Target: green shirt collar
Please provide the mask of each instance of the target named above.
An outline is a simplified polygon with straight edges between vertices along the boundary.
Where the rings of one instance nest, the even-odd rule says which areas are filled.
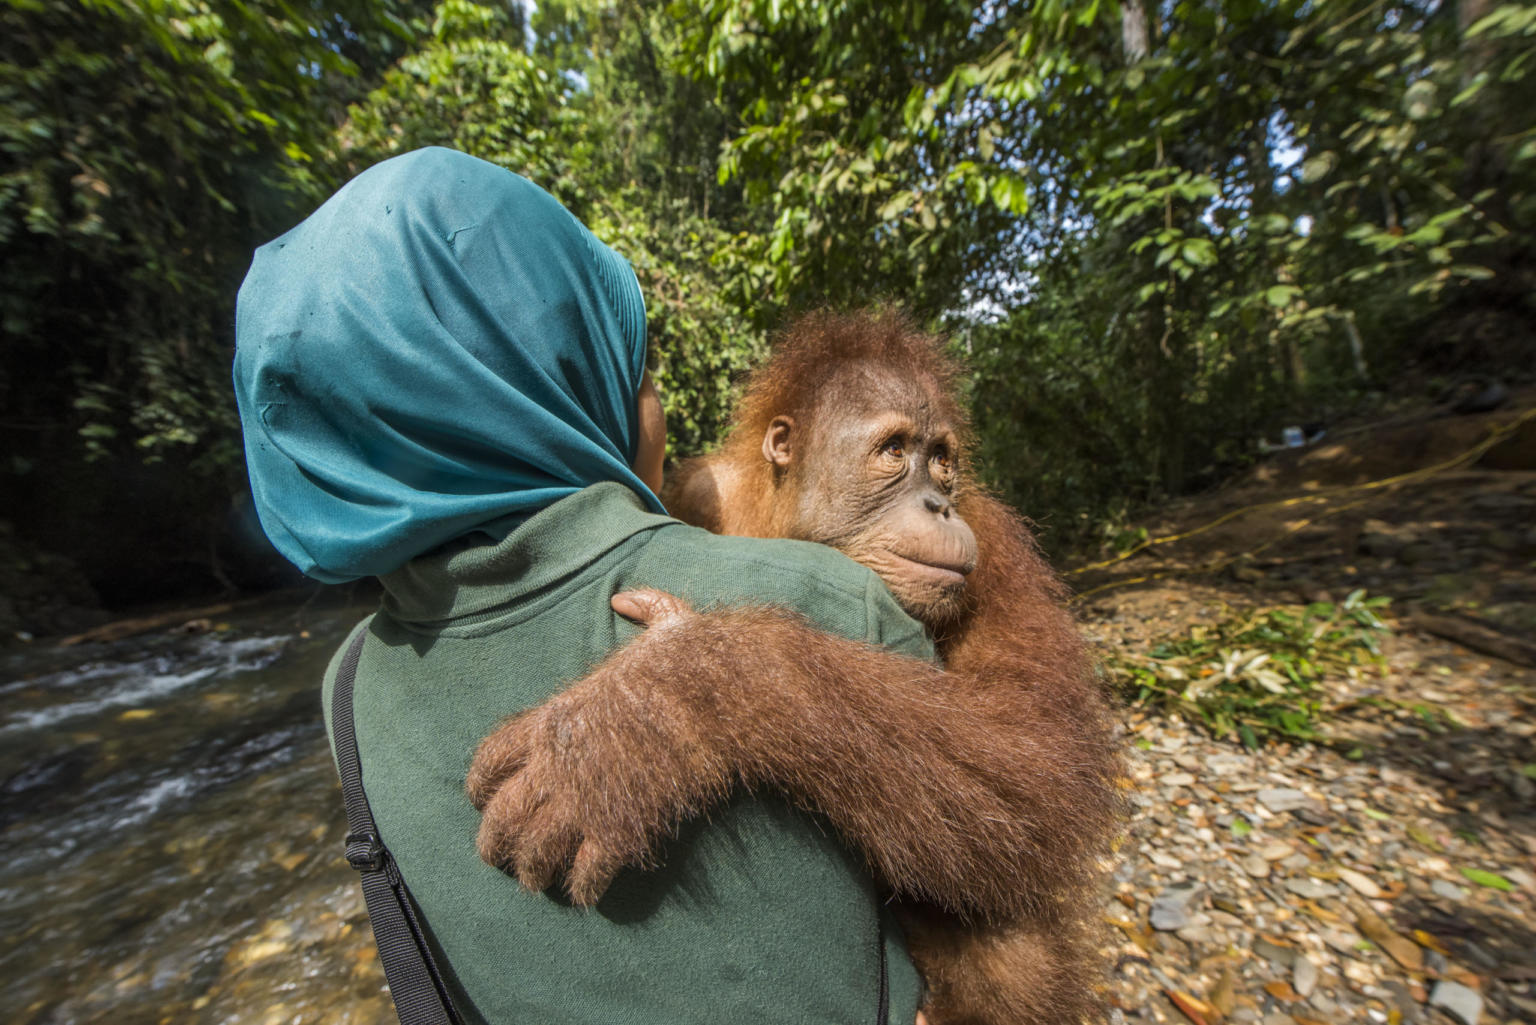
[[[423,625],[437,624],[485,612],[527,597],[558,581],[574,575],[635,534],[679,521],[649,512],[634,491],[618,482],[603,482],[586,487],[533,515],[499,542],[492,543],[477,534],[452,542],[380,577],[386,591],[383,610],[399,621]]]

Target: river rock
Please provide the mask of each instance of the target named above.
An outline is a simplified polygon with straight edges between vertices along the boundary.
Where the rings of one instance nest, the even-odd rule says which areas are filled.
[[[1432,892],[1440,898],[1457,902],[1465,900],[1467,896],[1467,891],[1461,887],[1444,880],[1436,879],[1431,882],[1430,887]]]
[[[1292,985],[1296,993],[1304,1000],[1311,996],[1317,985],[1319,977],[1319,972],[1316,964],[1304,955],[1298,955],[1294,961]]]
[[[1361,895],[1369,899],[1380,899],[1384,892],[1371,879],[1356,871],[1342,867],[1338,872],[1339,878]]]
[[[1149,918],[1150,923],[1153,928],[1160,931],[1175,931],[1191,924],[1190,906],[1201,893],[1201,887],[1193,882],[1167,887],[1152,903]]]
[[[1243,773],[1251,769],[1252,760],[1249,756],[1232,754],[1216,754],[1206,757],[1206,766],[1212,773],[1222,776]]]
[[[1254,941],[1253,949],[1254,953],[1264,958],[1278,968],[1282,970],[1292,967],[1297,957],[1296,951],[1292,948],[1281,946],[1261,937]]]
[[[1358,933],[1348,929],[1333,927],[1322,929],[1320,935],[1326,945],[1339,952],[1347,955],[1358,956],[1359,948],[1362,938]]]
[[[1271,812],[1280,813],[1293,811],[1309,804],[1311,800],[1302,791],[1292,788],[1268,788],[1258,791],[1258,800]]]
[[[1249,855],[1242,859],[1241,866],[1248,875],[1255,878],[1267,878],[1270,873],[1270,863],[1258,855]]]
[[[1477,1025],[1483,1007],[1483,999],[1477,991],[1458,983],[1448,980],[1438,981],[1430,995],[1430,1004],[1442,1009],[1465,1025]]]
[[[1322,881],[1309,877],[1301,877],[1286,880],[1285,887],[1291,893],[1307,899],[1319,899],[1337,896],[1336,888]]]

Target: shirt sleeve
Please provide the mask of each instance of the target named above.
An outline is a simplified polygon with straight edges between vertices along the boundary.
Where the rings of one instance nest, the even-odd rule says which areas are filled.
[[[867,623],[866,641],[896,653],[927,661],[936,661],[935,648],[926,628],[902,609],[880,578],[871,573],[866,587],[865,600]]]

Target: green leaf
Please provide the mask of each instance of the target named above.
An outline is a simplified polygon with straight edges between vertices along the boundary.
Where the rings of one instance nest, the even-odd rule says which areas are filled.
[[[1190,263],[1200,267],[1207,267],[1214,266],[1217,262],[1217,252],[1215,246],[1211,241],[1204,239],[1191,239],[1184,242],[1181,248],[1181,257]]]
[[[1512,892],[1515,888],[1514,884],[1500,875],[1480,869],[1463,867],[1460,871],[1462,875],[1470,881],[1478,885],[1506,892]]]
[[[1240,839],[1249,835],[1253,829],[1252,825],[1244,818],[1236,817],[1230,824],[1230,831],[1234,837]]]
[[[1290,285],[1277,285],[1267,288],[1264,294],[1266,302],[1271,306],[1277,308],[1282,308],[1288,305],[1302,291],[1298,287]]]

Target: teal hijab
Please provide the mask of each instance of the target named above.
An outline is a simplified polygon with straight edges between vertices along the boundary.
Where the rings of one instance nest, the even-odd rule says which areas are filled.
[[[662,505],[630,469],[637,441],[636,398],[645,367],[645,314],[635,273],[546,192],[507,170],[455,151],[431,147],[390,159],[360,174],[297,227],[258,250],[239,293],[234,380],[252,492],[263,528],[281,553],[311,577],[332,583],[385,573],[453,538],[478,530],[498,540],[534,512],[597,481],[622,481],[658,513]]]

